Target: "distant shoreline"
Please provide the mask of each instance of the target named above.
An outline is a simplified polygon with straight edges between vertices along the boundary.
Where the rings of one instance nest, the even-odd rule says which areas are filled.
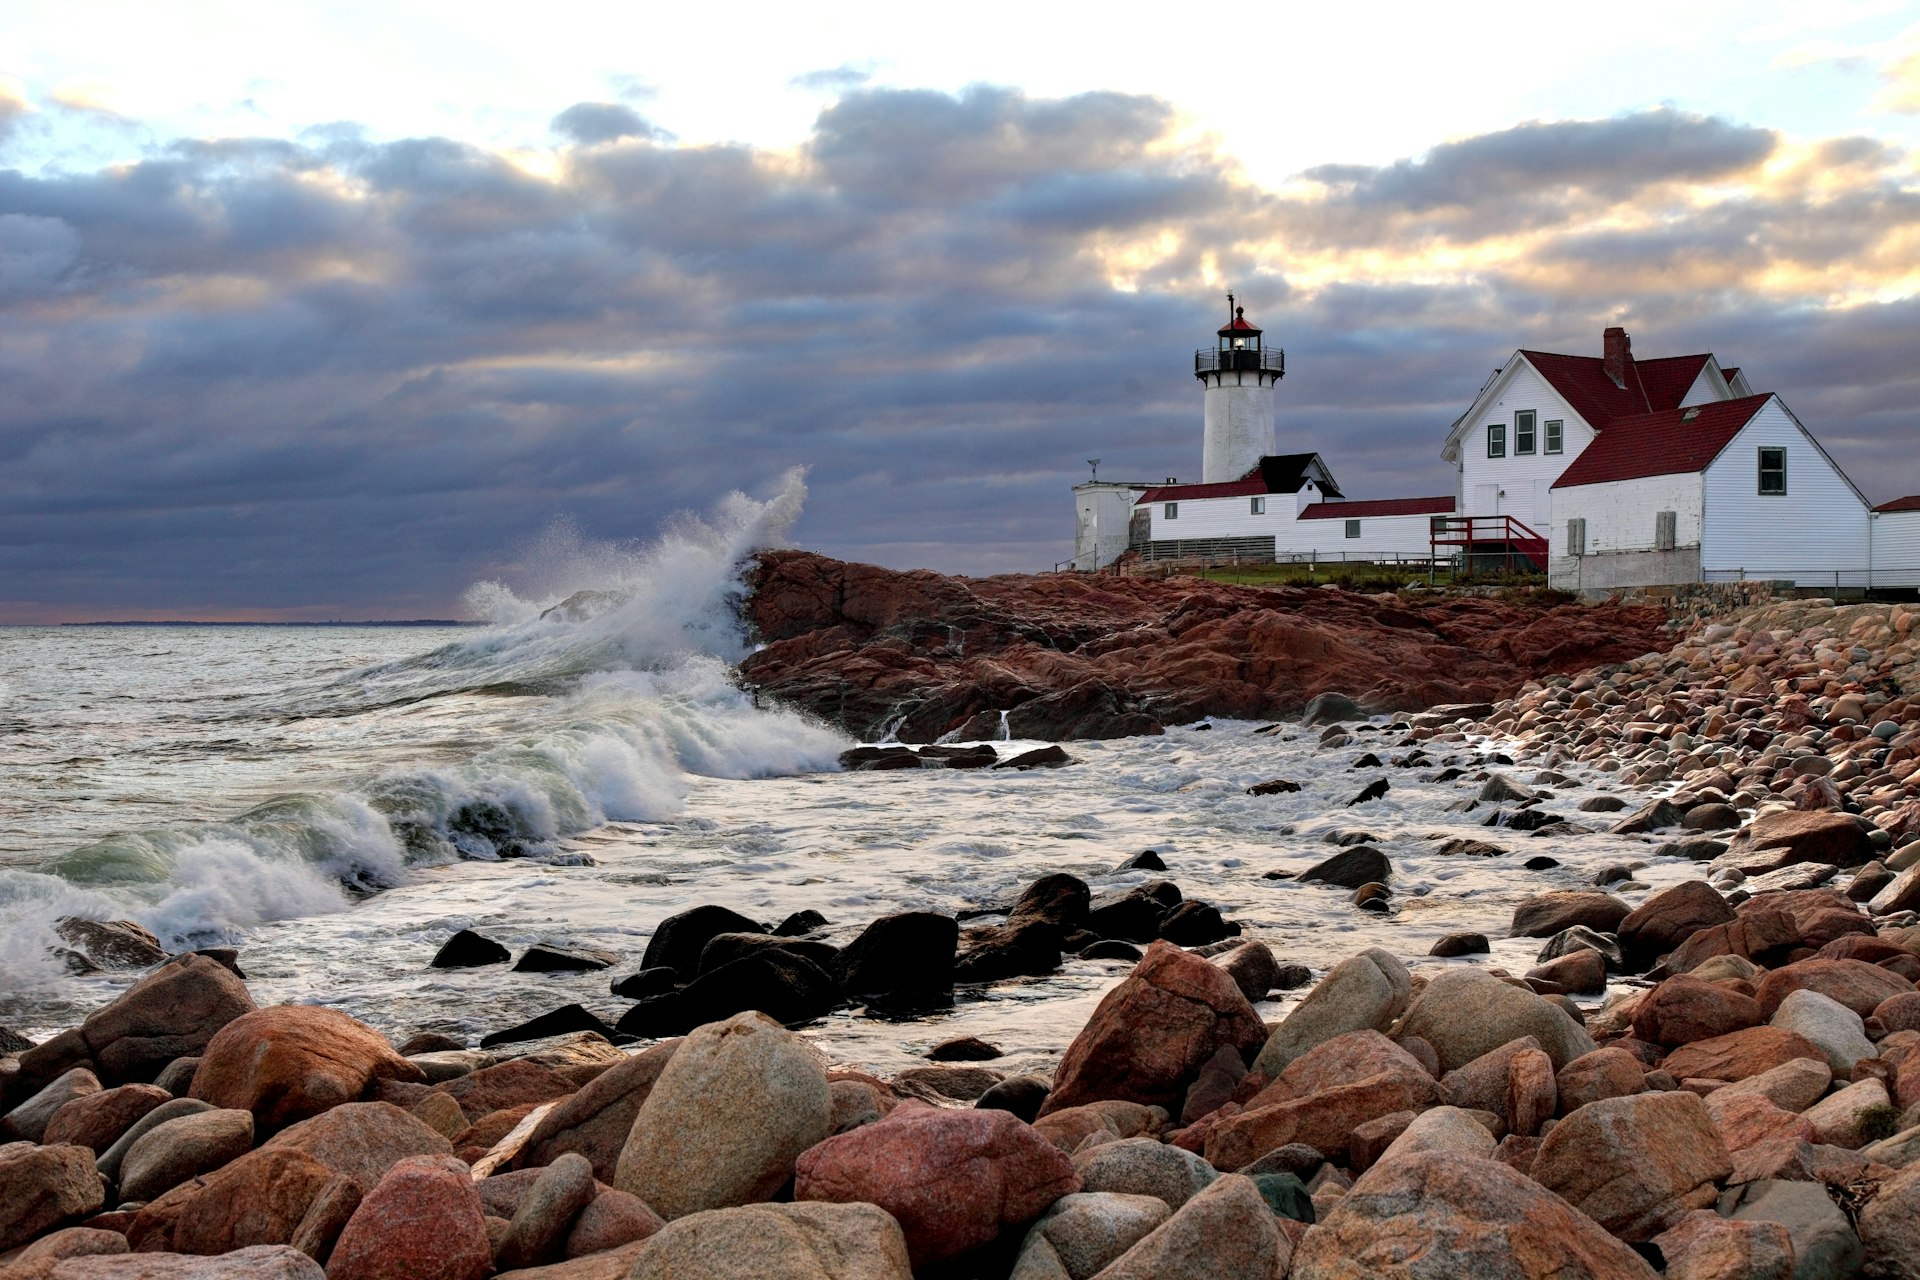
[[[357,621],[221,621],[153,620],[65,622],[51,625],[67,628],[156,627],[265,627],[288,628],[353,627],[371,628],[392,627],[475,627],[487,625],[480,622],[440,619],[419,619],[415,620]]]

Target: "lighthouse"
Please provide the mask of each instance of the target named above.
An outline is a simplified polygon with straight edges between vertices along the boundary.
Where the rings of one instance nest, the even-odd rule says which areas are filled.
[[[1204,436],[1202,484],[1238,480],[1259,464],[1263,457],[1276,453],[1274,389],[1284,372],[1284,351],[1264,346],[1262,331],[1244,318],[1244,307],[1234,305],[1234,295],[1228,294],[1230,321],[1217,332],[1217,346],[1195,352],[1194,373],[1204,386]]]

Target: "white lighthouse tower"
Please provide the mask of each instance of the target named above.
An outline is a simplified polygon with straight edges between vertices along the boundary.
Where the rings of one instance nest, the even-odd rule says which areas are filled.
[[[1233,294],[1229,294],[1230,320],[1218,333],[1217,347],[1195,352],[1195,375],[1204,385],[1204,440],[1202,484],[1239,480],[1264,457],[1276,453],[1274,388],[1284,373],[1284,351],[1263,346],[1262,331],[1244,318],[1244,308],[1235,306]]]

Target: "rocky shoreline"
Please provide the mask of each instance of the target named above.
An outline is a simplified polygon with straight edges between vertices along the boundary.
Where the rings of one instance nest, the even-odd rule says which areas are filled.
[[[1699,628],[1670,652],[1527,685],[1508,701],[1361,726],[1331,698],[1315,709],[1329,754],[1376,746],[1370,778],[1435,767],[1474,818],[1552,849],[1560,832],[1603,822],[1622,852],[1593,887],[1536,893],[1515,909],[1508,933],[1541,942],[1536,968],[1506,973],[1486,963],[1487,937],[1454,934],[1420,958],[1368,947],[1316,976],[1163,880],[1100,896],[1074,875],[1043,876],[986,923],[921,912],[880,917],[846,947],[821,943],[813,920],[756,921],[711,905],[660,922],[625,993],[635,1004],[618,1026],[523,1025],[483,1049],[429,1035],[399,1045],[341,1012],[302,1005],[256,1006],[231,952],[167,958],[81,1026],[41,1044],[0,1042],[0,1277],[182,1276],[588,1280],[629,1276],[974,1277],[1650,1277],[1920,1275],[1920,681],[1914,668],[1916,609],[1795,602]],[[908,1017],[969,981],[1014,981],[1100,949],[1139,959],[1068,1042],[1052,1076],[995,1071],[995,1046],[957,1039],[888,1079],[834,1067],[795,1030],[816,1008],[779,999],[861,1000]],[[1359,838],[1298,877],[1341,886],[1361,911],[1394,907],[1391,860]],[[1560,770],[1599,769],[1650,799],[1565,809]],[[65,936],[89,956],[151,961],[136,934],[95,923]],[[1484,734],[1501,744],[1485,770],[1439,767]],[[446,964],[505,961],[472,936],[448,940]],[[1269,1026],[1254,1003],[1309,981],[1311,991]],[[600,964],[551,949],[520,964]],[[1657,891],[1640,879],[1678,866],[1688,874]]]
[[[1189,577],[1146,579],[1064,574],[967,579],[843,562],[799,550],[759,554],[748,574],[742,613],[762,646],[739,666],[742,681],[759,694],[809,711],[862,741],[1110,738],[1145,733],[1211,716],[1264,719],[1298,715],[1316,693],[1341,692],[1370,714],[1506,697],[1531,678],[1629,659],[1666,646],[1665,614],[1657,608],[1352,593],[1336,589],[1238,587]]]

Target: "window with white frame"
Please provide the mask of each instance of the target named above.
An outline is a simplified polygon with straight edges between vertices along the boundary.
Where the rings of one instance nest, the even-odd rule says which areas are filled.
[[[1487,425],[1487,458],[1502,458],[1506,456],[1506,427],[1504,423],[1496,423]]]
[[[1536,411],[1516,411],[1514,425],[1515,430],[1514,449],[1516,455],[1533,455],[1536,451]]]
[[[1544,452],[1550,455],[1563,453],[1564,447],[1564,420],[1548,420],[1545,424],[1545,437]]]
[[[1250,514],[1255,515],[1261,515],[1265,513],[1265,498],[1262,496],[1255,496],[1250,498]]]
[[[1344,520],[1344,536],[1349,539],[1356,539],[1361,537],[1361,521],[1357,519]]]
[[[1178,518],[1178,502],[1168,502],[1163,505],[1163,519],[1172,520]]]

